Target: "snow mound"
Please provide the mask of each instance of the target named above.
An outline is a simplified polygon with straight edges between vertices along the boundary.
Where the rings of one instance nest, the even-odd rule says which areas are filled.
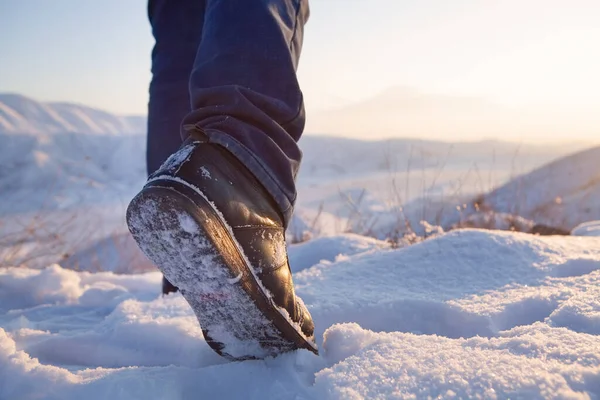
[[[353,237],[331,238],[328,247],[339,246],[348,255],[314,265],[295,274],[297,293],[304,299],[315,319],[321,356],[302,351],[264,360],[231,363],[217,357],[206,345],[192,311],[179,294],[159,297],[160,273],[121,275],[70,271],[55,265],[39,271],[21,268],[0,268],[0,398],[95,399],[170,398],[315,398],[474,398],[594,398],[600,395],[600,241],[593,237],[539,237],[518,233],[458,230],[400,250],[377,250],[379,243]],[[292,246],[299,256],[325,249],[326,241]]]
[[[600,371],[597,347],[600,341],[597,337],[584,337],[565,329],[550,328],[540,322],[522,329],[518,329],[494,339],[479,338],[465,339],[450,339],[439,336],[422,336],[404,333],[376,333],[362,329],[356,324],[336,325],[326,332],[325,345],[329,354],[335,358],[344,360],[316,374],[314,389],[323,398],[361,399],[366,398],[574,398],[587,398],[586,393],[597,393],[597,382]],[[586,359],[579,359],[583,353]]]
[[[317,324],[317,331],[321,334],[327,325],[345,322],[357,322],[364,328],[379,331],[397,331],[441,335],[449,337],[494,336],[497,332],[523,324],[543,320],[577,293],[565,290],[565,284],[575,277],[599,279],[600,275],[595,272],[600,266],[600,242],[537,237],[525,234],[471,230],[458,230],[401,250],[360,255],[331,264],[320,264],[295,274],[296,287],[316,320],[326,320],[327,324]],[[596,322],[582,315],[592,327]],[[592,286],[590,293],[597,291]]]
[[[352,255],[384,249],[390,247],[389,243],[371,238],[353,234],[345,234],[337,236],[323,237],[317,238],[304,243],[289,245],[288,252],[290,266],[293,272],[297,272],[303,270],[323,261],[330,262]]]
[[[595,237],[600,236],[600,221],[589,221],[578,225],[571,231],[571,235],[576,236],[591,236]]]

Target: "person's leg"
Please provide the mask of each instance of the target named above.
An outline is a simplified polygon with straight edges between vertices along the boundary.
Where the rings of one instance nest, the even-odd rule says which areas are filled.
[[[306,306],[295,294],[285,241],[285,230],[295,198],[295,178],[301,154],[296,143],[302,132],[304,121],[302,97],[295,74],[300,48],[303,24],[308,14],[306,0],[207,0],[203,33],[190,80],[192,111],[185,119],[182,128],[184,143],[149,178],[145,186],[131,202],[127,211],[127,223],[134,238],[143,251],[178,289],[197,315],[207,344],[219,354],[232,359],[260,358],[302,348],[317,353],[313,320]]]
[[[152,52],[152,78],[149,89],[146,160],[147,174],[150,175],[160,167],[170,155],[177,151],[182,142],[179,133],[182,119],[191,111],[189,91],[189,79],[201,38],[205,7],[204,0],[148,0],[148,15],[155,41],[155,45]],[[178,290],[167,279],[163,278],[162,293],[167,294]]]
[[[296,197],[295,178],[302,156],[297,144],[304,128],[305,118],[302,94],[297,81],[296,74],[303,38],[303,28],[309,13],[308,0],[207,0],[202,38],[196,57],[190,81],[191,104],[193,111],[184,119],[183,140],[188,136],[186,125],[195,125],[206,134],[211,142],[223,145],[247,166],[274,198],[282,212],[287,226]]]
[[[156,171],[165,160],[179,148],[182,142],[179,133],[182,119],[190,112],[189,79],[200,42],[204,20],[205,0],[148,0],[148,15],[155,41],[152,53],[152,78],[149,89],[149,94],[146,161],[148,175]]]

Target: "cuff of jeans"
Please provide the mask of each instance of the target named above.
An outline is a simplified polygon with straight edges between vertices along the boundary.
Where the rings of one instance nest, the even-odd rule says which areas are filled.
[[[201,129],[211,143],[218,144],[226,149],[236,157],[241,163],[245,165],[263,186],[272,197],[278,206],[283,218],[285,228],[287,229],[293,213],[294,204],[296,199],[287,195],[266,165],[245,146],[235,138],[220,131],[212,129]]]

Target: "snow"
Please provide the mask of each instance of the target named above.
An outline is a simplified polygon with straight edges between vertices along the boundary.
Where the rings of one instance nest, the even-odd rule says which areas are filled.
[[[421,336],[408,333],[375,333],[362,329],[356,324],[339,325],[328,331],[326,340],[333,342],[332,351],[339,351],[343,361],[317,373],[314,387],[317,393],[324,394],[329,398],[359,399],[368,398],[588,398],[589,394],[597,394],[598,364],[597,352],[598,340],[584,341],[566,329],[551,329],[538,323],[523,329],[519,329],[494,339],[475,338],[469,339],[451,339],[440,336],[431,336],[424,340]],[[585,361],[577,359],[583,353],[591,357]],[[576,358],[570,361],[569,356]]]
[[[70,271],[54,265],[44,269],[0,268],[0,398],[128,398],[345,398],[510,398],[595,398],[600,392],[600,239],[593,237],[540,237],[519,233],[470,230],[457,230],[400,250],[385,249],[380,242],[354,235],[290,246],[291,257],[319,253],[294,273],[297,290],[315,319],[321,352],[318,357],[305,350],[257,361],[228,362],[218,357],[207,347],[192,311],[179,294],[159,297],[160,275],[156,272],[127,275]],[[331,261],[313,262],[318,257],[330,258],[333,253],[347,254]]]
[[[600,156],[600,147],[593,147],[560,159],[538,168],[531,172],[516,178],[485,195],[479,200],[481,208],[491,209],[497,212],[515,214],[542,224],[569,230],[582,223],[600,218],[600,203],[598,199],[600,195],[600,172],[597,167],[598,160]]]
[[[23,133],[44,133],[48,134],[72,132],[101,135],[108,135],[137,134],[146,132],[146,118],[139,116],[122,117],[81,105],[65,103],[42,103],[18,94],[0,93],[0,133],[18,134]]]
[[[578,225],[571,231],[571,235],[578,236],[600,236],[600,221],[588,221]]]
[[[311,240],[304,243],[295,244],[288,246],[288,255],[290,266],[293,272],[297,272],[306,269],[315,265],[322,261],[329,262],[335,261],[347,256],[386,249],[390,247],[389,243],[382,241],[354,234],[343,234],[334,236],[322,237]]]
[[[145,118],[116,116],[79,105],[37,102],[19,95],[0,95],[0,320],[0,399],[254,398],[258,399],[397,398],[600,398],[600,248],[597,167],[598,147],[564,157],[577,146],[534,146],[498,142],[452,143],[403,139],[375,142],[305,135],[300,143],[304,156],[296,212],[287,233],[289,258],[297,290],[314,317],[320,356],[302,350],[263,360],[232,363],[217,356],[205,343],[193,312],[180,293],[160,297],[161,276],[134,245],[123,223],[125,206],[145,181],[144,152]],[[452,226],[524,230],[540,223],[573,231],[571,237],[541,237],[519,233],[467,229],[442,233]],[[407,231],[434,235],[425,241],[402,238]],[[179,224],[190,232],[195,229],[182,217]]]

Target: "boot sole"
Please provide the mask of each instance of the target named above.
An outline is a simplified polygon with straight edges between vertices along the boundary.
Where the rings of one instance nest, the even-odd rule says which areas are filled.
[[[233,360],[254,359],[267,357],[302,348],[317,354],[317,347],[313,340],[305,336],[298,325],[291,321],[287,311],[275,305],[270,294],[261,284],[223,217],[210,201],[197,189],[182,181],[166,178],[150,182],[131,202],[127,211],[127,224],[136,242],[149,259],[155,263],[169,281],[178,287],[196,315],[208,344],[216,353]]]

